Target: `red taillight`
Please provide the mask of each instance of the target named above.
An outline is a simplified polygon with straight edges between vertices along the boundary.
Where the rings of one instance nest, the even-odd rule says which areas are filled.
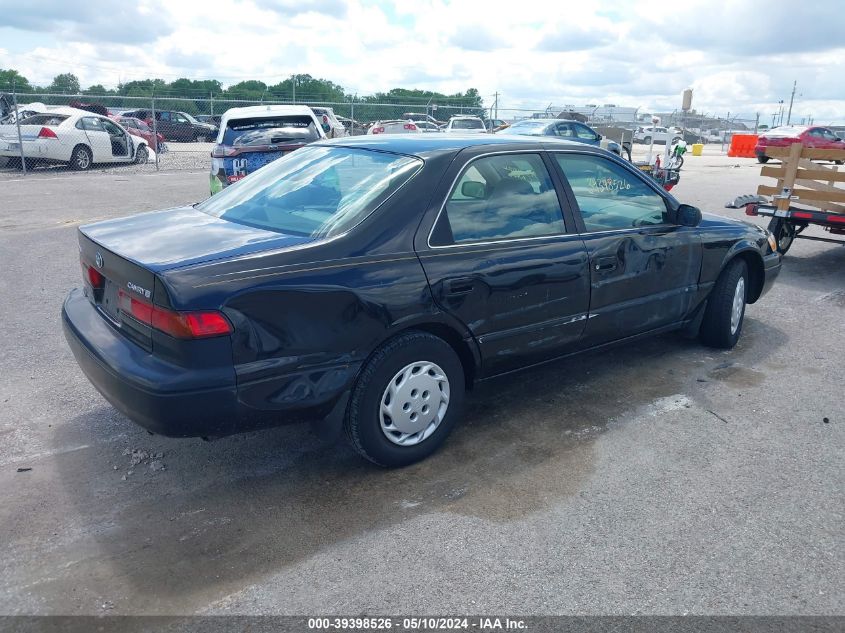
[[[98,290],[104,288],[105,282],[105,278],[97,269],[90,266],[80,258],[80,262],[83,270],[83,277],[94,289]]]
[[[417,126],[415,124],[411,123],[406,123],[408,124],[404,124],[404,129],[413,131],[417,130]]]
[[[216,146],[212,151],[211,156],[215,158],[221,158],[234,156],[239,154],[239,150],[235,148],[227,146]]]
[[[845,216],[837,215],[828,215],[827,218],[828,221],[836,223],[845,223]]]
[[[813,215],[811,213],[795,211],[791,214],[793,218],[808,219],[812,219]]]
[[[229,322],[220,312],[211,311],[178,312],[159,307],[137,298],[120,288],[118,295],[118,302],[121,311],[144,324],[177,338],[190,339],[211,337],[231,334],[232,328]]]
[[[753,203],[746,204],[745,211],[746,215],[751,216],[759,216],[757,205]]]
[[[323,115],[322,118],[323,123],[327,124],[329,123],[329,119],[328,119],[327,115]]]
[[[372,129],[372,134],[377,134],[386,132],[384,127],[377,127]]]
[[[54,131],[47,127],[42,127],[38,135],[38,138],[51,139],[56,139],[58,138]]]

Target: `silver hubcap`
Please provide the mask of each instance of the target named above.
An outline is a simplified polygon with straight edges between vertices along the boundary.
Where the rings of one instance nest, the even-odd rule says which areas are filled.
[[[382,396],[379,416],[382,431],[389,440],[397,445],[408,446],[418,444],[432,435],[444,418],[448,408],[450,392],[448,379],[444,371],[437,365],[428,361],[420,361],[409,364],[399,371],[389,383]]]
[[[77,162],[80,168],[87,168],[89,161],[88,153],[83,150],[79,150],[77,158]]]
[[[731,319],[731,335],[736,334],[742,318],[745,299],[745,282],[743,277],[740,277],[737,283],[733,300]]]

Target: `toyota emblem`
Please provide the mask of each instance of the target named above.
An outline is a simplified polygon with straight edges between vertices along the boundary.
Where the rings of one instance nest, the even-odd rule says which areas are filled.
[[[100,252],[97,252],[95,256],[95,261],[96,265],[98,268],[102,268],[104,264],[104,261],[102,256]]]

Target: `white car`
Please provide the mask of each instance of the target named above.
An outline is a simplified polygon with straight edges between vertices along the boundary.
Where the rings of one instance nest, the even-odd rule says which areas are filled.
[[[442,132],[441,127],[433,123],[426,121],[414,120],[413,123],[424,133],[437,133]]]
[[[444,129],[445,133],[480,134],[489,133],[482,119],[475,116],[452,116]]]
[[[386,121],[377,121],[372,124],[366,134],[410,134],[423,133],[414,121],[408,120],[388,120]]]
[[[74,170],[87,170],[95,163],[144,163],[148,161],[150,153],[146,140],[130,134],[121,126],[107,117],[70,107],[50,107],[48,112],[36,114],[20,121],[20,133],[24,158],[37,164],[66,164]],[[16,125],[1,125],[0,130],[0,156],[14,160],[21,158],[21,146]]]
[[[652,140],[656,143],[661,143],[674,142],[674,140],[681,138],[681,135],[665,127],[657,126],[649,126],[647,127],[638,127],[634,135],[634,141],[646,144],[650,144]]]
[[[348,131],[344,125],[337,118],[332,108],[322,107],[309,107],[321,122],[322,128],[327,138],[335,138],[349,136]]]

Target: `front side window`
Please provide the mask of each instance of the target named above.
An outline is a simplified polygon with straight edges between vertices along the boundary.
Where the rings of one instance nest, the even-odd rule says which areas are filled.
[[[668,211],[664,199],[637,176],[622,166],[602,157],[584,154],[568,154],[556,153],[555,157],[571,187],[579,207],[587,232],[634,228],[669,223]]]
[[[596,141],[596,133],[592,130],[586,126],[578,124],[574,124],[575,132],[576,136],[580,139],[590,141]]]
[[[225,189],[197,206],[203,212],[233,222],[294,235],[313,237],[330,237],[344,232],[356,225],[407,182],[422,167],[422,161],[416,158],[374,151],[336,147],[321,147],[309,146],[284,156]]]
[[[508,154],[481,158],[473,162],[461,175],[448,199],[432,236],[432,246],[438,246],[481,241],[522,238],[565,233],[562,211],[550,177],[539,154]]]

